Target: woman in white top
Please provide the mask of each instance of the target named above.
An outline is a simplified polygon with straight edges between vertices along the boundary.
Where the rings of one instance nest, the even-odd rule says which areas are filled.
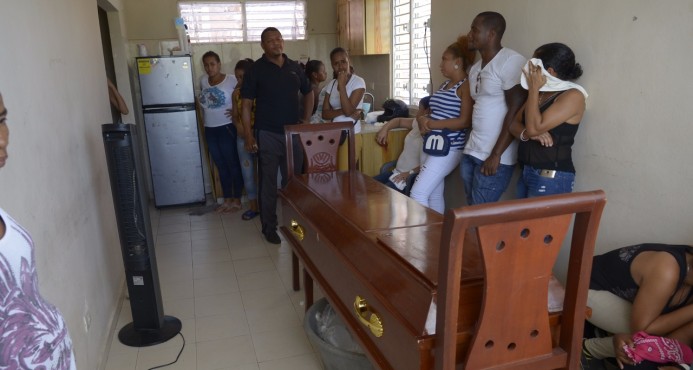
[[[210,155],[218,170],[224,198],[224,203],[216,210],[221,213],[237,211],[241,209],[241,201],[243,182],[241,167],[237,151],[237,129],[232,123],[232,95],[237,81],[235,77],[221,73],[221,65],[219,56],[214,51],[209,51],[202,56],[203,64],[206,74],[201,77],[200,85],[202,90],[198,100],[202,109],[205,128],[205,137]]]
[[[331,63],[334,71],[334,80],[327,85],[327,92],[323,103],[322,112],[323,119],[335,122],[340,122],[349,121],[353,123],[357,123],[362,111],[361,108],[365,91],[365,81],[360,77],[352,73],[352,69],[350,63],[348,54],[345,49],[338,47],[331,51],[330,56]]]
[[[39,290],[33,242],[29,233],[0,207],[0,369],[32,369],[75,370],[76,366],[70,337],[67,330],[67,325],[58,309],[42,297]],[[0,94],[0,168],[4,166],[8,158],[7,151],[9,140],[9,129],[6,122],[7,112]]]

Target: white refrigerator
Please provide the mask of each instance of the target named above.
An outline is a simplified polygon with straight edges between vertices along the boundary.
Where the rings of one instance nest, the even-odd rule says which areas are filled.
[[[192,63],[190,56],[167,57],[163,56],[136,57],[141,97],[154,197],[156,207],[160,207],[205,202],[205,190],[193,84]]]

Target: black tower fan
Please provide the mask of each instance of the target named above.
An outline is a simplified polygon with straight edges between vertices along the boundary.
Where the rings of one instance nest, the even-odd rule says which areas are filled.
[[[119,340],[125,345],[139,347],[152,345],[164,342],[178,334],[183,324],[177,318],[164,315],[147,201],[139,159],[137,127],[130,124],[104,124],[102,128],[103,137],[120,240],[133,320],[119,331]]]

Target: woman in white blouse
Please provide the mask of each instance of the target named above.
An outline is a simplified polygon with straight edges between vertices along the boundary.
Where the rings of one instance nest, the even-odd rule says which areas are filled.
[[[349,121],[353,123],[357,123],[362,111],[361,108],[366,87],[363,78],[353,74],[348,54],[346,50],[339,46],[331,51],[330,56],[331,64],[334,71],[334,80],[328,83],[325,98],[322,109],[322,115],[323,119],[335,122],[340,122]]]

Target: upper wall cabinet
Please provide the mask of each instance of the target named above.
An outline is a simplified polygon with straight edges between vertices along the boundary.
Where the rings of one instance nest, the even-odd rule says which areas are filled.
[[[348,50],[351,55],[389,54],[391,49],[391,9],[390,0],[338,0],[338,40],[340,45]]]

